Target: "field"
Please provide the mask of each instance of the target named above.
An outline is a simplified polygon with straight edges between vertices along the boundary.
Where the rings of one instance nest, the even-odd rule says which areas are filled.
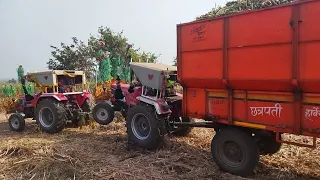
[[[7,122],[5,115],[1,115],[0,120],[0,179],[113,179],[215,179],[223,180],[232,179],[300,179],[304,180],[311,179],[320,179],[320,147],[314,150],[284,144],[279,153],[272,156],[261,156],[261,162],[253,175],[247,178],[243,178],[220,172],[211,157],[210,148],[210,144],[214,131],[210,129],[195,128],[188,137],[181,138],[166,137],[165,142],[163,147],[157,151],[148,152],[137,148],[127,143],[125,125],[122,119],[119,117],[111,124],[107,126],[102,126],[95,124],[81,128],[67,128],[61,133],[52,135],[39,132],[34,121],[27,120],[27,127],[24,133],[9,132]]]

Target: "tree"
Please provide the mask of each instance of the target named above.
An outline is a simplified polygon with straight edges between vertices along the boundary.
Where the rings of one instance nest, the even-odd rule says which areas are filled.
[[[157,62],[157,58],[160,57],[155,55],[156,54],[150,53],[142,52],[142,54],[140,54],[140,57],[139,55],[137,61],[133,61],[136,62],[144,62],[153,63]]]
[[[149,52],[140,52],[140,48],[136,49],[132,48],[128,49],[129,45],[127,38],[123,36],[123,31],[119,33],[113,32],[110,28],[106,27],[98,27],[98,34],[95,36],[91,34],[87,42],[80,41],[75,37],[72,38],[73,42],[69,45],[61,42],[60,47],[50,46],[52,49],[51,54],[52,56],[47,63],[49,69],[68,69],[81,70],[86,72],[88,78],[93,77],[98,62],[96,58],[97,57],[96,53],[99,51],[106,52],[110,52],[110,57],[111,65],[118,64],[115,60],[120,57],[123,62],[122,64],[126,67],[129,63],[131,59],[135,62],[155,62],[159,56]],[[98,46],[99,42],[104,42],[104,46]],[[115,73],[114,69],[112,72]]]
[[[157,56],[153,53],[142,51],[144,52],[140,52],[140,48],[136,49],[132,48],[134,44],[129,44],[127,38],[123,36],[123,31],[119,33],[113,32],[110,28],[104,27],[99,27],[98,32],[98,37],[91,35],[88,42],[89,48],[94,52],[99,50],[111,52],[109,53],[110,58],[112,67],[111,72],[113,78],[116,78],[117,76],[118,67],[122,66],[123,71],[129,71],[129,64],[131,60],[134,62],[144,62],[155,63],[160,55]],[[120,79],[129,79],[130,72],[122,72],[123,77]],[[102,47],[96,45],[100,43],[98,42],[103,42],[104,45]]]
[[[7,82],[9,83],[16,84],[17,82],[13,77],[12,79]]]
[[[56,69],[60,70],[64,69],[71,70],[78,70],[85,71],[88,77],[92,77],[93,74],[92,74],[94,70],[95,62],[92,55],[90,50],[86,44],[82,41],[79,41],[76,37],[72,37],[73,42],[71,45],[67,45],[64,43],[60,44],[61,48],[55,47],[57,46],[50,46],[53,50],[51,53],[52,56],[47,63],[49,69]]]
[[[296,0],[234,0],[226,3],[226,5],[222,7],[216,7],[211,10],[207,13],[203,15],[197,17],[196,20],[198,20],[216,17],[233,14],[239,12],[254,10],[269,7],[292,2]]]
[[[109,70],[111,70],[110,66],[111,68],[110,58],[103,58],[100,64],[99,68],[99,72],[98,81],[101,83],[105,82],[105,81],[110,79],[111,77],[111,71]]]
[[[177,66],[177,57],[175,57],[173,61],[173,66]]]

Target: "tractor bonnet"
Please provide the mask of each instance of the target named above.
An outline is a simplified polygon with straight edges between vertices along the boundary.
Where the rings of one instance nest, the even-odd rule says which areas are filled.
[[[164,64],[154,63],[136,63],[132,62],[131,64],[130,62],[130,66],[136,76],[142,84],[143,85],[151,88],[160,90],[163,86],[164,81],[163,83],[164,77],[165,75],[176,74],[177,68],[174,66]]]

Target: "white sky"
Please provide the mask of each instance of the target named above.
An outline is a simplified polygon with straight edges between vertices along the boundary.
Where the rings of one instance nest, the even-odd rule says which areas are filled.
[[[0,79],[13,78],[17,76],[16,69],[19,63],[24,66],[25,71],[43,70],[47,68],[46,63],[50,57],[50,45],[60,46],[60,42],[71,43],[71,37],[75,36],[82,40],[87,40],[90,34],[96,34],[97,30],[99,26],[108,26],[113,30],[119,32],[124,29],[124,35],[129,39],[129,43],[133,43],[135,48],[139,47],[143,50],[157,54],[161,54],[159,59],[164,63],[171,64],[173,59],[176,55],[176,24],[182,23],[194,20],[196,16],[206,13],[216,5],[224,5],[227,0],[163,0],[159,1],[151,0],[115,0],[111,1],[103,0],[96,0],[92,1],[86,0],[0,0]]]

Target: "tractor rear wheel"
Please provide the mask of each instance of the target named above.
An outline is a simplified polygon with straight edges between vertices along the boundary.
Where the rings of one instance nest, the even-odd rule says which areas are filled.
[[[113,109],[110,104],[109,104],[106,102],[100,102],[102,103],[98,103],[93,109],[92,114],[93,112],[93,117],[96,122],[103,125],[107,125],[113,121],[114,117],[115,114]]]
[[[62,103],[56,102],[55,100],[47,99],[43,99],[45,100],[41,100],[37,106],[35,115],[37,123],[42,131],[49,133],[57,133],[63,130],[65,126],[67,120],[67,116],[66,111]]]
[[[128,114],[126,123],[128,138],[128,140],[136,144],[140,147],[151,150],[158,148],[161,142],[162,142],[161,129],[161,124],[160,120],[156,118],[154,108],[151,107],[146,105],[140,104],[138,104],[128,110]]]
[[[24,130],[25,126],[25,120],[23,116],[19,113],[14,113],[16,114],[12,114],[9,118],[9,126],[11,131],[15,131],[20,132]]]
[[[246,133],[234,128],[225,128],[217,132],[212,141],[211,148],[212,155],[215,162],[221,170],[228,172],[232,174],[243,176],[247,176],[251,174],[258,163],[259,159],[259,150],[257,145],[253,138]]]

